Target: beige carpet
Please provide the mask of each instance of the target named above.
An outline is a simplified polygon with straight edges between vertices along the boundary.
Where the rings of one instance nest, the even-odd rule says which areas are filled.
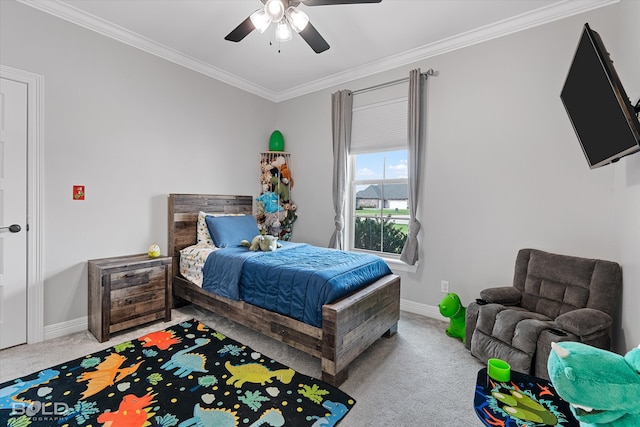
[[[478,426],[483,425],[475,415],[473,407],[474,390],[477,372],[483,365],[469,354],[460,341],[450,338],[444,332],[448,323],[402,311],[397,335],[389,339],[381,338],[350,365],[349,378],[339,387],[356,399],[357,403],[345,418],[339,423],[340,427]],[[136,338],[148,332],[162,329],[167,325],[195,318],[235,340],[247,345],[304,374],[318,378],[321,374],[319,360],[205,310],[192,306],[187,306],[173,311],[173,320],[167,323],[157,322],[144,327],[113,335],[110,341],[99,344],[88,331],[41,343],[16,347],[0,351],[0,383]]]

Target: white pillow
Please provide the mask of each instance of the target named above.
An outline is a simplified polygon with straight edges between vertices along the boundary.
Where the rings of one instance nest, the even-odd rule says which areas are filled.
[[[205,220],[207,213],[200,211],[198,215],[197,226],[197,245],[204,244],[208,245],[212,247],[214,246],[213,241],[211,237]]]

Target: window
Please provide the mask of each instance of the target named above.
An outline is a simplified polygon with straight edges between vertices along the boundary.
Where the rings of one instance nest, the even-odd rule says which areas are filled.
[[[353,111],[349,169],[351,202],[349,208],[348,223],[351,249],[375,252],[380,255],[399,257],[406,240],[409,220],[408,197],[407,96],[398,96],[379,90],[373,97],[359,105],[354,105]]]
[[[351,245],[353,249],[370,251],[396,255],[400,254],[406,241],[409,218],[408,202],[407,160],[408,149],[351,155],[352,169],[351,193],[352,197],[351,210]]]

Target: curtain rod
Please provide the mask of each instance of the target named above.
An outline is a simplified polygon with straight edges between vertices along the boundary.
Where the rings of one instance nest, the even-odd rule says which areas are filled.
[[[402,83],[406,82],[410,79],[407,77],[403,78],[392,81],[356,90],[352,91],[352,95],[382,88]],[[429,69],[425,72],[421,73],[421,76],[430,76],[434,75],[434,69]]]

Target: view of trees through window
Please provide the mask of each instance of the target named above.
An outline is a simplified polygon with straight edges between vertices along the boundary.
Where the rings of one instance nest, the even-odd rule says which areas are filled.
[[[406,239],[409,219],[408,202],[408,188],[407,149],[372,153],[352,155],[353,174],[352,185],[352,247],[356,249],[400,255]]]

